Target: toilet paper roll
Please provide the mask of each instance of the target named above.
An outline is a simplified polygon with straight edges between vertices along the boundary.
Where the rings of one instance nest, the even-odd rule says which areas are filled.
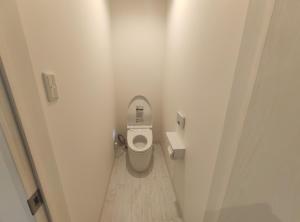
[[[169,155],[172,160],[174,159],[174,152],[171,146],[169,144],[168,149],[168,151]]]

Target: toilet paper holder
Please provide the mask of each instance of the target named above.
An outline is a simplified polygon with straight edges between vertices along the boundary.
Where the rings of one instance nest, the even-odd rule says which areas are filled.
[[[168,152],[171,159],[174,160],[184,159],[185,153],[186,148],[182,140],[177,133],[178,132],[168,132],[166,133],[169,144],[168,145]]]

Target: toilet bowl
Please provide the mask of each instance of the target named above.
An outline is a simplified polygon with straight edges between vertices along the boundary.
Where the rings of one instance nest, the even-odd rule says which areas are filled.
[[[127,127],[128,158],[131,166],[135,171],[142,172],[147,170],[151,163],[153,150],[152,119],[152,115],[151,108],[150,104],[146,98],[142,96],[135,96],[131,101],[128,106]]]
[[[152,157],[152,129],[128,129],[127,133],[128,147],[128,152],[129,160],[131,165],[134,170],[140,172],[144,171],[148,169],[150,165]]]

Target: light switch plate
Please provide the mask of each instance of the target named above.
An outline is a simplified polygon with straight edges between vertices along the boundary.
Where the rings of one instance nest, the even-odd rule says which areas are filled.
[[[177,125],[182,129],[186,128],[185,127],[185,117],[181,112],[177,112]]]
[[[42,73],[43,80],[46,93],[48,101],[51,102],[57,101],[59,97],[58,98],[57,84],[56,86],[55,74],[49,73]]]

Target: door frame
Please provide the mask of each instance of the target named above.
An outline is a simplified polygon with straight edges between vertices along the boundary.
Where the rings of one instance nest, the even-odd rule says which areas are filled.
[[[7,190],[7,186],[3,186],[4,190],[0,191],[0,193],[5,192],[6,196],[9,192],[9,196],[6,197],[10,200],[8,200],[4,199],[5,203],[2,202],[5,206],[10,205],[9,207],[16,207],[18,208],[13,211],[14,212],[10,212],[16,214],[11,217],[24,217],[28,220],[25,221],[29,221],[32,222],[36,221],[34,216],[31,214],[26,201],[27,201],[27,197],[25,189],[23,185],[22,180],[17,169],[17,167],[15,163],[12,155],[3,129],[1,123],[0,124],[0,152],[2,164],[4,164],[4,169],[0,170],[3,172],[1,172],[2,176],[6,173],[8,173],[10,181],[6,181],[12,183],[10,188],[8,188],[12,190]],[[16,192],[16,196],[12,197],[10,192],[14,191]],[[21,204],[17,206],[15,205],[14,204],[17,202]],[[21,207],[24,211],[20,212],[19,211]],[[16,197],[17,195],[17,199],[16,201]],[[13,206],[11,206],[13,202]],[[3,209],[0,210],[2,212]],[[14,211],[17,210],[17,212]]]
[[[9,83],[3,62],[2,61],[1,54],[0,56],[0,81],[2,81],[5,90],[9,103],[12,113],[11,113],[16,124],[17,129],[21,139],[22,145],[23,145],[26,156],[26,158],[28,161],[34,181],[41,194],[43,200],[43,204],[42,205],[45,211],[45,214],[49,222],[53,221],[49,210],[43,189],[43,188],[39,179],[35,164],[34,163],[31,152],[30,151],[29,144],[27,139],[25,133],[20,117],[13,95],[12,90]],[[20,178],[22,182],[23,184],[22,178]],[[13,158],[15,157],[11,156],[13,160]]]

